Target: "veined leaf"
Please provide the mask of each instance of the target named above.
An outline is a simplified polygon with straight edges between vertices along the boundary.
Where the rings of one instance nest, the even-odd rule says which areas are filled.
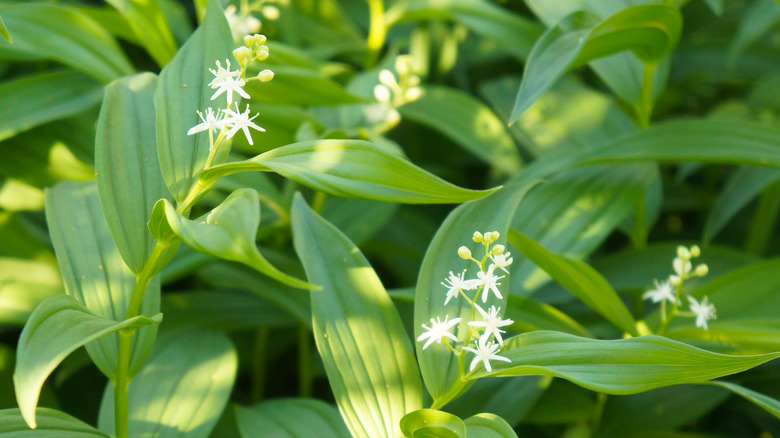
[[[142,438],[207,438],[225,408],[234,383],[237,369],[237,354],[229,338],[222,333],[205,331],[184,331],[161,339],[146,365],[131,382],[128,389],[128,436]],[[113,385],[107,384],[98,418],[98,428],[107,433],[114,433],[114,403]]]
[[[403,117],[426,125],[437,130],[496,168],[508,173],[513,173],[521,167],[521,156],[504,124],[488,107],[468,94],[449,87],[429,86],[422,88],[423,92],[419,98],[398,108]]]
[[[511,363],[495,362],[493,372],[487,373],[482,366],[474,375],[474,379],[482,376],[547,375],[563,378],[589,389],[609,394],[632,394],[674,384],[697,383],[747,370],[780,356],[780,352],[757,355],[725,355],[704,350],[659,336],[651,336],[614,340],[597,340],[549,331],[537,331],[516,336],[505,341],[504,347],[499,354],[510,359]]]
[[[29,436],[37,438],[97,438],[108,438],[108,436],[100,432],[91,426],[64,413],[56,410],[44,408],[37,408],[37,426],[35,431],[31,431],[18,409],[12,409],[0,410],[0,437],[14,437]]]
[[[404,436],[410,438],[425,437],[448,438],[466,438],[466,425],[459,417],[442,411],[430,409],[421,409],[405,415],[401,420],[400,426]]]
[[[258,81],[249,82],[245,89],[252,97],[253,102],[281,105],[319,106],[328,105],[339,105],[360,102],[364,100],[350,93],[339,84],[313,69],[298,67],[276,65],[272,67],[274,76],[272,81],[265,83]],[[250,69],[247,73],[248,78],[257,75],[260,69]]]
[[[725,388],[751,402],[768,412],[780,420],[780,401],[742,386],[730,382],[722,381],[712,381],[704,383]]]
[[[318,140],[297,143],[275,149],[245,161],[219,165],[200,172],[199,177],[205,184],[211,184],[223,176],[242,171],[273,171],[299,183],[336,196],[353,197],[403,203],[457,203],[483,197],[494,190],[469,190],[455,186],[368,142],[357,140]]]
[[[149,53],[159,66],[164,66],[175,54],[177,49],[176,44],[157,0],[106,0],[121,13],[135,33],[139,41]]]
[[[134,69],[112,36],[86,15],[73,8],[53,4],[35,3],[19,3],[0,6],[0,13],[14,39],[12,46],[0,41],[0,51],[10,51],[23,54],[28,54],[53,59],[106,83],[121,76],[131,74]]]
[[[4,81],[0,88],[0,141],[4,140],[26,130],[53,120],[67,117],[85,110],[95,105],[100,101],[102,94],[101,84],[80,73],[72,71],[39,73],[12,80]]]
[[[94,183],[62,183],[47,191],[46,208],[47,222],[64,283],[66,292],[96,315],[109,320],[120,321],[124,319],[135,282],[135,278],[122,259],[113,242],[105,222]],[[116,366],[118,334],[101,337],[97,342],[87,344],[86,349],[93,361],[107,377],[113,378]],[[139,330],[133,340],[130,370],[131,375],[138,371],[153,346],[157,330],[155,326]],[[141,314],[151,317],[159,312],[160,294],[159,278],[154,278],[147,287],[141,307]]]
[[[464,204],[452,211],[440,227],[428,248],[421,267],[416,288],[414,317],[415,339],[423,332],[422,324],[428,324],[432,318],[464,318],[457,331],[462,341],[465,336],[467,323],[471,316],[472,308],[465,300],[456,299],[444,306],[446,289],[441,283],[447,278],[450,271],[458,273],[470,267],[469,278],[477,277],[472,263],[458,257],[458,248],[463,245],[473,244],[471,237],[475,231],[498,231],[502,238],[496,243],[505,243],[506,235],[512,215],[525,194],[535,183],[519,182],[510,184],[482,199]],[[458,395],[449,391],[463,392],[467,387],[458,387],[458,358],[443,344],[433,344],[423,351],[421,343],[417,343],[417,354],[424,381],[435,402],[444,403]],[[510,276],[502,279],[503,300],[492,296],[484,306],[495,305],[505,310]]]
[[[163,317],[160,313],[151,319],[143,316],[139,316],[119,322],[100,317],[88,311],[84,306],[68,295],[58,295],[45,300],[31,315],[20,336],[17,351],[17,360],[14,375],[14,384],[20,410],[27,424],[32,428],[37,427],[35,410],[42,385],[46,379],[65,357],[78,348],[107,334],[126,329],[135,329],[159,323]]]
[[[163,201],[168,222],[173,232],[187,244],[197,251],[225,259],[243,263],[285,284],[299,288],[316,288],[310,284],[282,272],[268,262],[260,253],[255,243],[257,231],[260,223],[260,206],[257,191],[244,188],[235,191],[201,220],[190,220],[178,213],[172,204],[168,200]]]
[[[323,290],[311,292],[314,335],[331,386],[343,417],[353,436],[365,438],[395,438],[400,436],[398,425],[404,415],[422,407],[422,390],[413,350],[398,313],[377,276],[357,247],[339,231],[311,210],[300,195],[296,195],[292,211],[292,223],[295,248],[304,265],[309,281],[323,285]]]
[[[158,154],[163,177],[175,200],[179,203],[185,199],[191,186],[196,182],[196,176],[205,164],[210,146],[208,133],[187,136],[189,129],[200,122],[196,111],[204,111],[208,107],[224,108],[227,104],[225,95],[218,97],[213,103],[210,99],[213,92],[207,85],[213,77],[208,68],[215,69],[218,59],[222,64],[227,59],[232,59],[233,38],[219,1],[209,1],[206,17],[199,27],[160,74],[154,98],[157,121],[156,125]]]
[[[156,242],[145,225],[157,200],[170,196],[163,180],[157,155],[155,135],[155,115],[153,100],[157,77],[150,73],[143,73],[113,82],[105,88],[105,97],[98,121],[95,150],[98,190],[102,208],[107,224],[119,252],[132,271],[136,273],[141,271]]]
[[[597,24],[597,18],[585,12],[577,12],[567,17],[547,32],[538,40],[529,56],[525,72],[509,122],[514,123],[523,112],[564,74],[566,70],[606,56],[630,50],[646,64],[657,64],[675,47],[680,37],[682,26],[682,19],[678,9],[664,5],[638,5],[622,10]]]
[[[487,413],[481,413],[468,418],[464,421],[467,433],[469,438],[517,438],[517,435],[511,426],[502,418],[496,415]]]
[[[264,437],[285,438],[307,438],[311,437],[326,438],[347,438],[351,436],[338,410],[334,407],[322,401],[313,399],[274,399],[249,408],[236,407],[236,420],[242,438],[260,438]]]
[[[589,306],[622,330],[636,336],[638,335],[635,320],[618,295],[605,279],[593,268],[582,262],[555,255],[531,239],[514,229],[510,229],[508,235],[508,241],[533,262],[548,273],[552,278]]]

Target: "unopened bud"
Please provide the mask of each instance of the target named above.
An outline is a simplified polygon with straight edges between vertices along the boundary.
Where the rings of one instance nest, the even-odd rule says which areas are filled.
[[[379,78],[380,82],[385,85],[389,87],[393,88],[397,87],[397,82],[392,72],[388,70],[384,69],[384,70],[380,71]]]
[[[701,252],[700,248],[696,245],[695,245],[690,248],[690,253],[692,257],[699,257],[701,253]]]
[[[256,59],[259,61],[263,61],[267,59],[270,55],[270,53],[269,49],[266,45],[262,45],[258,47],[256,54]]]
[[[467,260],[471,259],[472,254],[470,250],[465,246],[461,246],[458,250],[458,255],[462,258]]]
[[[256,44],[260,45],[265,43],[267,40],[266,36],[265,36],[261,34],[255,34],[251,35],[246,35],[244,38],[245,45],[251,48],[252,46]]]
[[[267,82],[271,81],[274,77],[274,72],[269,69],[264,69],[258,73],[257,78],[262,82]]]
[[[688,260],[692,257],[688,249],[683,246],[678,246],[677,251],[677,253],[678,257],[684,260]]]
[[[261,12],[264,16],[270,20],[276,20],[280,17],[280,13],[279,9],[274,6],[269,5],[262,8]]]
[[[498,255],[504,253],[505,249],[505,246],[500,244],[495,244],[497,245],[494,245],[491,251],[492,254],[494,254]]]
[[[395,67],[397,73],[402,77],[407,75],[411,71],[412,63],[412,59],[407,55],[401,55],[396,58]]]
[[[694,272],[696,276],[702,277],[707,275],[709,271],[708,266],[705,264],[701,264],[696,267],[696,268]]]
[[[422,89],[419,87],[412,87],[407,89],[404,93],[404,99],[407,101],[414,101],[421,97],[422,93]]]
[[[492,243],[500,238],[500,233],[496,231],[491,231],[493,232],[486,233],[485,238],[486,236],[486,241],[488,241],[488,243]]]
[[[251,50],[247,47],[239,47],[232,52],[236,60],[243,66],[246,61],[250,59],[252,55]]]
[[[475,231],[472,238],[474,242],[478,243],[482,242],[483,238],[483,234],[478,231]]]
[[[391,94],[390,89],[386,86],[379,84],[374,87],[374,95],[377,101],[385,103],[389,103],[391,99]]]
[[[680,285],[680,277],[676,275],[671,275],[669,278],[670,283],[674,286],[676,287]]]

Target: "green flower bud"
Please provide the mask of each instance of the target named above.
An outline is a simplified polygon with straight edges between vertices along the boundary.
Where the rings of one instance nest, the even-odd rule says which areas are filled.
[[[458,255],[462,258],[467,260],[471,259],[472,254],[470,250],[465,246],[461,246],[458,250]]]

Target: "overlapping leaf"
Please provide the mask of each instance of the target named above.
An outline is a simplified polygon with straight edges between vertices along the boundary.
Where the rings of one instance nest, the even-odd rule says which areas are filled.
[[[34,431],[30,431],[19,410],[15,409],[0,410],[0,437],[7,438],[25,436],[33,436],[37,438],[60,438],[64,437],[71,438],[109,438],[94,428],[62,412],[40,407],[37,411],[37,427]]]
[[[132,0],[108,0],[108,2],[120,12],[133,30],[139,41],[160,66],[164,66],[175,54],[177,47],[162,10],[157,0],[136,1]]]
[[[236,420],[242,438],[260,438],[264,437],[285,438],[306,438],[315,436],[321,438],[347,438],[351,436],[340,414],[336,408],[320,400],[308,399],[274,399],[249,408],[236,407]]]

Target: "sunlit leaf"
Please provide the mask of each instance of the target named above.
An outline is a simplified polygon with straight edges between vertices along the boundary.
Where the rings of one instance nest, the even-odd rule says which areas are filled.
[[[2,17],[0,17],[0,36],[1,36],[6,39],[9,43],[13,43],[12,37],[11,36],[5,24],[2,19]]]
[[[50,438],[97,438],[108,438],[108,436],[100,432],[91,426],[64,413],[56,410],[44,408],[37,408],[37,428],[32,432],[27,425],[18,409],[12,409],[0,410],[0,437],[5,438],[21,437]]]
[[[306,438],[315,436],[319,438],[347,438],[351,436],[340,414],[336,408],[320,400],[319,399],[277,399],[267,401],[252,407],[236,407],[236,419],[242,438],[260,438],[264,437],[285,438]]]
[[[517,438],[517,435],[509,424],[501,417],[493,414],[485,413],[481,413],[468,418],[464,422],[466,426],[466,430],[469,438]]]
[[[159,4],[157,0],[106,0],[121,13],[135,33],[139,41],[160,66],[164,66],[175,54],[177,47]]]
[[[459,418],[451,414],[441,411],[430,409],[421,409],[409,413],[401,419],[400,426],[404,436],[409,438],[424,437],[449,438],[466,438],[466,424]]]

